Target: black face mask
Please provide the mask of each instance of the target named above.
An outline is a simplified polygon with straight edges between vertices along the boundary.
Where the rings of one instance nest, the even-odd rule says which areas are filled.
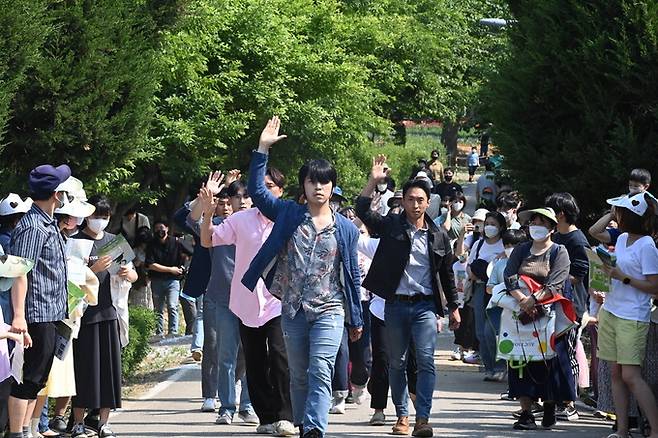
[[[444,178],[446,182],[451,182],[453,180],[453,176],[445,176]]]
[[[159,238],[164,238],[166,234],[166,231],[164,230],[157,230],[155,233],[155,235]]]

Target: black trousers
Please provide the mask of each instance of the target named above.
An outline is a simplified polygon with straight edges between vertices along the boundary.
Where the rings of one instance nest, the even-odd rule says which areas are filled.
[[[479,350],[479,345],[475,331],[475,322],[473,309],[466,303],[463,308],[459,308],[459,312],[461,320],[459,328],[454,331],[455,340],[454,344],[461,346],[465,350]]]
[[[269,321],[261,327],[253,328],[240,324],[240,333],[245,360],[247,380],[250,398],[261,425],[270,424],[282,420],[293,421],[290,394],[290,387],[289,374],[286,350],[281,328],[281,317],[279,316]]]
[[[197,315],[200,307],[202,309],[203,300],[202,297],[197,298],[195,302],[190,301],[184,297],[180,297],[179,299],[183,313],[184,318],[186,326],[185,335],[192,335],[194,332],[195,323]]]
[[[372,317],[370,322],[372,347],[372,369],[369,381],[367,386],[368,390],[371,395],[371,409],[385,409],[387,405],[389,386],[389,366],[387,348],[387,340],[385,327],[385,323],[376,317]],[[409,348],[407,364],[408,391],[412,394],[416,393],[417,370],[415,358],[416,357],[413,342],[411,342]]]

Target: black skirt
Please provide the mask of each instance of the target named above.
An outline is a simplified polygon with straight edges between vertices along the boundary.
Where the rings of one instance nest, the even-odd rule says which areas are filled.
[[[121,351],[118,322],[117,320],[112,320],[82,325],[78,338],[73,341],[74,364],[77,395],[73,397],[72,402],[73,407],[90,409],[109,408],[121,408]]]

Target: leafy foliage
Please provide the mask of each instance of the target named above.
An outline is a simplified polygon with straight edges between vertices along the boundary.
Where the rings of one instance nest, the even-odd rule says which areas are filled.
[[[578,199],[585,216],[591,217],[602,208],[604,198],[624,192],[629,171],[634,167],[643,167],[658,172],[658,158],[655,153],[658,134],[658,85],[652,72],[658,62],[658,3],[651,1],[609,0],[598,3],[548,0],[541,2],[510,0],[509,4],[518,23],[510,28],[511,50],[509,58],[492,84],[490,115],[495,124],[497,142],[505,156],[505,162],[532,205],[540,204],[548,193],[556,191],[569,191]]]
[[[156,318],[153,311],[144,307],[134,306],[129,307],[129,342],[127,346],[122,349],[122,373],[124,378],[132,376],[139,365],[147,355],[150,350],[150,346],[149,341],[155,332],[156,322]]]

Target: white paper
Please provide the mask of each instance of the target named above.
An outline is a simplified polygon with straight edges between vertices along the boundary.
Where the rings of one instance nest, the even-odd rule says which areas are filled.
[[[94,241],[85,239],[68,239],[66,246],[68,278],[68,280],[77,285],[85,284],[86,280],[86,268],[91,250],[92,250]]]
[[[22,343],[15,343],[15,345],[11,355],[12,356],[11,369],[11,374],[19,385],[23,383],[23,376],[24,354],[24,347]]]

